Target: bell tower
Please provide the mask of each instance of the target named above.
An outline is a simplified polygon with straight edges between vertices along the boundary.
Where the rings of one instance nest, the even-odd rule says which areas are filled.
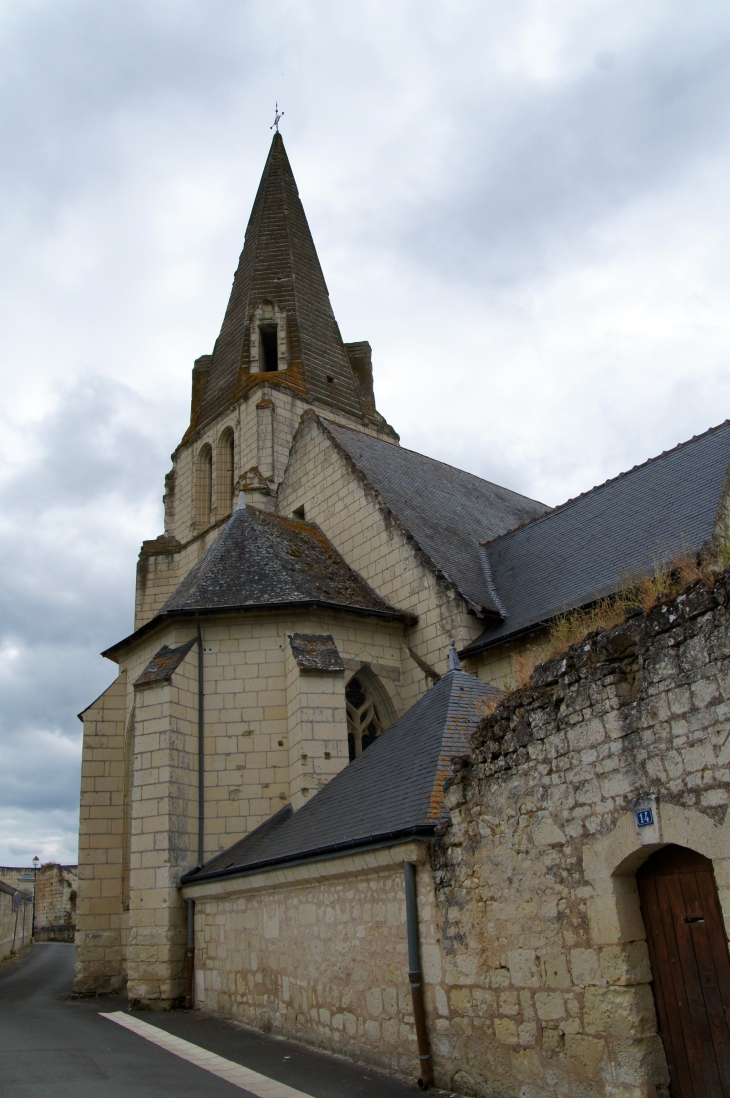
[[[193,367],[190,423],[173,455],[173,467],[165,482],[165,534],[143,544],[138,575],[136,626],[152,616],[229,516],[239,492],[244,491],[248,505],[275,511],[277,493],[288,459],[291,442],[303,412],[311,408],[331,420],[396,443],[399,438],[375,407],[370,346],[367,342],[344,344],[332,308],[328,291],[281,134],[275,132],[254,202],[221,330],[211,353],[198,358]]]

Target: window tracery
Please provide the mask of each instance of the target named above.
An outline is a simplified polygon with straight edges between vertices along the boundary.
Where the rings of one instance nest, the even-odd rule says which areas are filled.
[[[345,691],[348,734],[348,745],[350,762],[359,756],[383,732],[385,727],[374,698],[366,683],[356,674],[348,684]]]

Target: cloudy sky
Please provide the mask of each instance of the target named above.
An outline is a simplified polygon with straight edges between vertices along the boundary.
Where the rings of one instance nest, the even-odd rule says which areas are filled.
[[[371,340],[379,405],[408,445],[553,504],[724,420],[730,413],[730,213],[730,7],[720,0],[511,0],[124,0],[3,0],[0,4],[0,241],[1,455],[0,864],[28,864],[32,857],[75,861],[81,725],[74,716],[110,683],[115,669],[97,653],[132,628],[134,563],[140,542],[161,532],[161,493],[170,453],[186,427],[192,360],[213,348],[267,149],[275,100],[285,111],[282,130],[345,340]]]

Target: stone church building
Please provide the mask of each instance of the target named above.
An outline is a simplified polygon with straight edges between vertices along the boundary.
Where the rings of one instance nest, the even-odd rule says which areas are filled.
[[[119,667],[114,683],[80,715],[84,725],[75,986],[79,994],[123,990],[133,1003],[163,1010],[183,1002],[470,1095],[589,1098],[730,1095],[730,966],[724,920],[730,916],[730,724],[730,585],[721,567],[590,635],[519,682],[526,654],[541,647],[559,616],[622,591],[628,576],[651,574],[658,560],[721,558],[726,539],[730,423],[723,424],[556,508],[404,448],[375,405],[370,345],[342,340],[282,139],[276,133],[264,168],[219,338],[193,366],[191,418],[165,481],[165,533],[142,544],[137,571],[134,630],[103,653]]]

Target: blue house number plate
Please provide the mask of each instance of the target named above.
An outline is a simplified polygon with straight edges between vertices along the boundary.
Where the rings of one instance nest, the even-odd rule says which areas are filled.
[[[650,826],[654,824],[653,813],[651,808],[641,810],[636,813],[637,825],[640,827]]]

